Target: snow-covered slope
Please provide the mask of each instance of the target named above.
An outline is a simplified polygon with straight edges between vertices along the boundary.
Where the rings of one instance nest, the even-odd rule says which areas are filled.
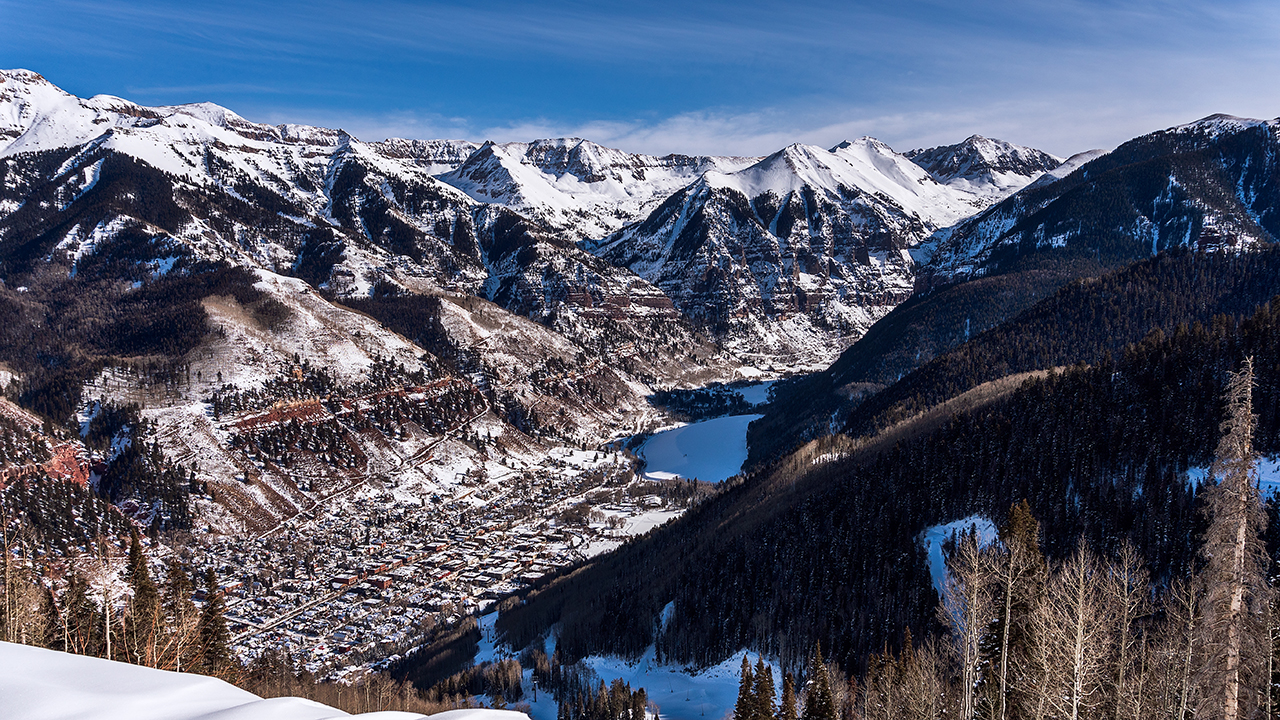
[[[712,172],[669,198],[644,219],[588,247],[614,264],[628,267],[663,290],[685,315],[724,329],[740,351],[794,356],[825,364],[913,290],[913,263],[907,251],[935,231],[973,213],[986,202],[980,197],[935,181],[925,170],[877,140],[862,138],[827,149],[795,144],[735,172]]]
[[[674,324],[685,339],[707,330],[741,361],[760,366],[821,366],[912,291],[916,271],[908,251],[936,230],[956,224],[1026,179],[1045,154],[978,137],[935,153],[933,174],[874,139],[862,138],[828,150],[795,144],[763,159],[626,153],[577,138],[480,145],[464,140],[389,140],[366,144],[338,129],[253,123],[213,103],[147,108],[116,97],[76,98],[29,71],[0,71],[0,262],[18,276],[52,262],[75,274],[107,257],[118,267],[131,264],[130,283],[202,262],[224,262],[296,276],[341,298],[405,289],[473,294],[554,329],[581,343],[609,347],[646,334],[654,322]],[[670,354],[688,355],[687,341]]]
[[[78,99],[26,70],[0,72],[0,159],[4,180],[0,193],[0,232],[9,266],[29,270],[46,261],[67,258],[73,274],[79,263],[127,230],[146,231],[167,255],[241,264],[292,273],[341,297],[367,295],[375,285],[451,290],[493,299],[512,311],[594,339],[602,329],[601,312],[612,312],[609,327],[647,321],[656,314],[680,322],[662,293],[632,273],[589,255],[555,232],[499,204],[482,203],[433,177],[475,155],[479,146],[469,142],[391,140],[366,144],[341,131],[297,125],[265,125],[250,122],[212,103],[148,109],[117,98]],[[597,147],[560,158],[566,173],[612,172],[598,159],[614,152]],[[609,180],[610,198],[648,197]],[[581,213],[617,214],[596,202]],[[557,160],[545,151],[538,161],[550,168]],[[674,179],[645,191],[660,194]]]
[[[1095,150],[1077,154],[1012,196],[956,226],[939,232],[915,254],[918,261],[928,263],[922,273],[927,282],[947,282],[988,272],[993,263],[1033,251],[1066,248],[1105,262],[1123,262],[1177,246],[1208,248],[1243,246],[1280,239],[1280,120],[1254,120],[1217,115],[1136,138],[1109,152]]]
[[[328,706],[296,697],[264,699],[222,681],[196,674],[170,672],[23,645],[0,642],[0,715],[9,720],[319,720],[354,717],[370,720],[419,720],[425,716],[413,713],[383,711],[353,716]],[[463,710],[433,715],[438,720],[529,720],[523,713],[493,710]]]
[[[454,171],[439,176],[442,180],[462,190],[476,200],[504,205],[576,240],[601,237],[634,220],[659,201],[710,170],[730,170],[750,164],[756,158],[700,157],[673,155],[658,157],[629,153],[577,138],[560,138],[524,143],[484,144]]]

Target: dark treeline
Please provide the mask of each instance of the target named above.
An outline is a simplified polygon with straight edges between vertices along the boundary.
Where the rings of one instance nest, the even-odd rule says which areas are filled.
[[[732,386],[717,383],[710,386],[693,389],[674,389],[658,391],[649,396],[650,402],[680,416],[690,422],[729,415],[738,415],[750,413],[753,408]]]
[[[400,293],[394,288],[378,285],[373,297],[344,299],[343,304],[370,316],[387,328],[404,336],[444,362],[452,371],[464,373],[475,372],[480,369],[480,358],[460,348],[450,339],[441,319],[441,304],[447,300],[432,296]]]
[[[79,275],[32,285],[22,292],[7,288],[0,291],[0,359],[24,376],[15,394],[21,404],[60,423],[79,408],[83,383],[107,365],[134,366],[139,359],[161,360],[175,366],[212,330],[201,301],[208,296],[230,296],[263,318],[264,323],[277,322],[279,303],[252,287],[257,278],[246,269],[212,265],[194,265],[132,290],[116,281]]]
[[[749,435],[750,464],[756,466],[782,456],[807,441],[827,433],[832,412],[841,411],[902,378],[906,373],[995,326],[1010,319],[1048,297],[1073,280],[1095,277],[1115,268],[1073,252],[1057,251],[1025,256],[1002,272],[951,284],[915,294],[869,328],[864,336],[844,351],[828,370],[781,381],[775,386],[773,402],[763,418],[753,423]]]
[[[1171,333],[1179,323],[1209,322],[1216,315],[1247,317],[1280,291],[1280,245],[1248,253],[1196,253],[1182,248],[1133,265],[1115,274],[1075,282],[1010,321],[935,359],[869,399],[853,412],[844,429],[848,434],[864,434],[901,419],[987,381],[1016,373],[1082,362],[1091,363],[1158,328]]]
[[[981,293],[987,306],[950,308],[916,328],[901,328],[893,313],[875,326],[826,372],[778,385],[776,403],[750,429],[751,462],[762,463],[831,428],[832,412],[838,412],[836,427],[846,433],[863,434],[924,409],[982,383],[1014,373],[1099,360],[1107,352],[1116,352],[1158,327],[1169,333],[1180,323],[1209,322],[1217,315],[1248,316],[1280,290],[1280,247],[1270,246],[1248,253],[1204,253],[1179,248],[1102,276],[1073,281],[1009,320],[992,327],[988,317],[1006,291],[993,286],[991,295],[979,292],[989,280],[979,279],[907,301],[896,313],[921,305],[915,316],[944,296],[948,305],[955,305],[954,292]],[[936,356],[918,349],[947,350],[934,343],[918,342],[913,362],[884,355],[902,342],[901,334],[927,332],[953,337],[957,348]],[[972,339],[962,330],[972,319]]]
[[[594,652],[640,653],[652,642],[670,660],[712,665],[743,646],[777,656],[793,667],[819,641],[846,671],[861,669],[869,653],[900,647],[903,627],[924,638],[936,625],[935,598],[919,536],[926,527],[978,513],[1002,523],[1011,504],[1024,498],[1043,523],[1044,550],[1052,559],[1065,556],[1081,536],[1100,552],[1112,553],[1127,539],[1147,558],[1152,576],[1162,583],[1187,571],[1202,527],[1195,490],[1184,477],[1188,466],[1209,464],[1222,411],[1220,398],[1230,370],[1252,355],[1257,369],[1258,448],[1267,453],[1280,448],[1280,300],[1241,322],[1221,317],[1210,326],[1180,327],[1170,334],[1157,331],[1114,358],[1029,380],[1010,393],[994,394],[975,409],[917,433],[903,432],[881,445],[839,438],[813,444],[766,474],[749,478],[649,536],[543,587],[499,618],[499,627],[518,643],[526,642],[560,621],[559,650],[569,658]],[[660,609],[674,599],[674,611],[663,633],[654,633]]]

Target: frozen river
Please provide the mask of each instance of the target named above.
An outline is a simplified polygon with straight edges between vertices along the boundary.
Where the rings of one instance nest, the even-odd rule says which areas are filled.
[[[646,462],[646,475],[653,478],[679,477],[714,482],[719,482],[738,474],[747,457],[746,432],[750,422],[763,416],[754,414],[722,417],[690,424],[655,434],[641,446],[640,451]]]

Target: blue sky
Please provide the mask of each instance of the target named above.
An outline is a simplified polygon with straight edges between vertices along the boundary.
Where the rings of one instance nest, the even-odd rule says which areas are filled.
[[[392,136],[517,140],[574,134],[633,151],[762,154],[797,141],[829,146],[847,138],[872,134],[900,150],[954,142],[974,132],[1036,146],[1061,155],[1095,147],[1111,147],[1133,136],[1217,112],[1268,118],[1280,115],[1280,4],[1272,0],[1102,2],[1098,0],[823,2],[351,2],[336,0],[206,3],[0,0],[0,67],[26,67],[76,95],[113,94],[151,105],[212,100],[258,122],[298,122],[341,127],[366,140]]]

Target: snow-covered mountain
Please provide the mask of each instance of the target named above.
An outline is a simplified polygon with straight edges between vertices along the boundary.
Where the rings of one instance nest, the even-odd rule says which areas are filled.
[[[577,138],[562,138],[523,143],[485,143],[454,171],[439,177],[479,201],[501,204],[575,240],[602,237],[633,221],[661,200],[711,170],[732,170],[751,164],[757,158],[668,156],[659,157],[629,153]]]
[[[923,168],[875,139],[865,137],[827,149],[795,144],[736,172],[706,172],[698,181],[673,195],[644,219],[588,247],[614,264],[630,268],[663,290],[681,311],[694,319],[724,328],[742,345],[767,353],[813,355],[814,339],[829,349],[845,345],[912,292],[915,265],[907,252],[934,232],[974,213],[990,202],[990,187],[979,192],[937,181]]]
[[[455,385],[449,403],[487,392],[489,413],[473,424],[495,440],[483,451],[435,431],[390,442],[352,434],[350,453],[361,458],[361,472],[400,467],[424,445],[440,441],[435,457],[450,464],[446,478],[489,462],[524,462],[547,453],[546,442],[603,443],[621,426],[639,430],[656,415],[646,398],[653,388],[734,378],[738,363],[719,352],[676,312],[664,294],[628,270],[615,267],[503,206],[478,202],[431,175],[467,151],[466,143],[390,141],[365,144],[338,130],[254,124],[212,104],[150,109],[115,98],[78,99],[28,71],[0,73],[0,296],[0,303],[24,315],[4,328],[5,345],[21,373],[43,349],[78,359],[107,353],[109,367],[132,361],[181,364],[186,387],[156,396],[138,376],[109,369],[85,382],[72,396],[140,404],[157,426],[160,448],[177,463],[200,462],[224,511],[209,503],[201,514],[223,530],[263,529],[315,502],[288,472],[248,463],[226,427],[209,419],[209,400],[288,384],[301,361],[323,369],[358,396],[376,357]],[[400,335],[380,325],[405,312],[396,306],[365,315],[342,305],[375,294],[381,298],[439,297],[439,310],[429,314],[439,331],[400,325]],[[115,327],[129,304],[147,305],[151,324],[135,328]],[[251,279],[229,289],[214,277],[225,265],[249,270]],[[61,337],[47,338],[51,316],[76,326]],[[324,470],[335,488],[350,480],[350,467]],[[179,297],[153,297],[160,286],[181,288]],[[447,429],[463,418],[453,409],[440,418]],[[555,367],[567,381],[548,382],[546,367]],[[80,331],[97,322],[108,328],[100,334]],[[442,353],[452,368],[437,371]],[[57,407],[55,416],[80,409]]]
[[[904,155],[928,171],[932,177],[940,182],[990,200],[994,202],[1018,190],[1043,173],[1054,170],[1063,160],[1039,150],[977,135],[973,135],[958,144],[908,151]]]
[[[916,252],[917,259],[925,263],[924,282],[943,282],[988,273],[1000,263],[1035,251],[1059,249],[1111,264],[1136,259],[1173,247],[1239,247],[1280,239],[1280,120],[1255,120],[1218,115],[1135,138],[1110,152],[1096,150],[1077,154],[1012,196],[956,226],[941,230]]]
[[[380,282],[421,291],[437,288],[492,298],[513,312],[560,324],[561,329],[588,329],[603,314],[612,313],[611,326],[634,318],[677,317],[661,293],[634,274],[595,258],[537,222],[497,204],[479,202],[432,176],[477,153],[475,144],[458,141],[388,141],[366,144],[339,130],[293,125],[272,126],[248,122],[229,110],[208,104],[148,108],[105,95],[83,100],[61,91],[33,72],[13,71],[0,74],[0,158],[4,159],[5,188],[0,189],[0,228],[7,245],[0,251],[11,268],[30,268],[47,259],[66,257],[70,271],[122,233],[144,227],[163,257],[225,261],[293,273],[340,296],[365,295]]]
[[[1039,152],[973,137],[936,162],[935,177],[878,141],[866,137],[828,150],[796,144],[765,158],[632,154],[575,138],[499,144],[451,140],[361,141],[338,129],[254,123],[211,103],[149,108],[115,97],[76,98],[31,71],[0,71],[0,263],[21,274],[53,261],[72,275],[107,259],[134,281],[199,262],[224,262],[294,275],[339,298],[391,291],[463,293],[482,297],[585,343],[609,347],[650,336],[655,321],[672,326],[687,350],[696,331],[709,331],[742,361],[790,366],[823,364],[912,291],[916,270],[907,251],[937,230],[968,217],[1034,176],[1050,159]]]

